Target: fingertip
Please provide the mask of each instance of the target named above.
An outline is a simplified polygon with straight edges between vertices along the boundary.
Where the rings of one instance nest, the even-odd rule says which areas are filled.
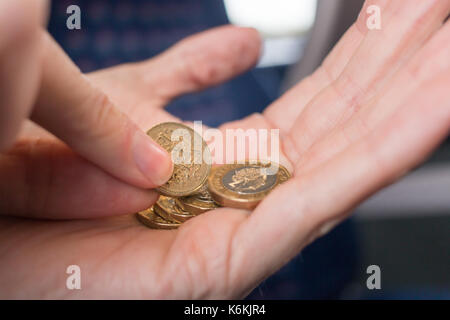
[[[262,38],[263,38],[261,34],[256,28],[250,27],[240,27],[238,28],[242,31],[241,32],[245,33],[247,38],[251,43],[253,45],[257,48],[260,48],[262,43]]]
[[[262,52],[262,46],[263,40],[262,36],[258,30],[254,28],[250,27],[234,27],[238,33],[240,37],[240,41],[243,46],[242,53],[249,58],[248,63],[251,64],[256,64],[261,56]]]
[[[173,164],[169,153],[149,137],[142,132],[138,131],[134,137],[133,154],[136,165],[141,173],[142,173],[149,183],[146,187],[155,187],[165,184],[170,178],[173,171]]]

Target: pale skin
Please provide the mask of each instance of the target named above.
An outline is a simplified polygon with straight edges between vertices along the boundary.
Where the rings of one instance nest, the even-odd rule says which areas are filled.
[[[87,79],[78,73],[47,36],[40,37],[35,49],[22,50],[30,55],[40,50],[45,68],[34,67],[45,76],[28,76],[30,96],[25,102],[26,93],[14,96],[11,89],[7,90],[11,104],[24,106],[14,118],[20,125],[29,113],[40,128],[28,120],[18,136],[19,125],[2,134],[3,152],[0,157],[0,213],[0,297],[6,298],[243,298],[264,279],[275,272],[310,243],[347,217],[357,205],[382,188],[392,183],[420,164],[448,136],[450,129],[450,22],[443,23],[450,11],[450,0],[376,0],[365,3],[380,5],[383,21],[381,30],[367,30],[365,9],[318,69],[262,112],[225,125],[220,128],[280,128],[284,155],[293,169],[293,178],[273,191],[253,212],[226,208],[215,210],[190,220],[177,230],[151,230],[141,226],[132,213],[150,206],[158,196],[150,189],[170,173],[171,165],[165,153],[152,148],[152,155],[167,166],[156,175],[153,159],[146,160],[148,173],[140,176],[131,158],[129,145],[115,128],[122,126],[128,132],[143,131],[162,121],[179,121],[162,109],[174,97],[222,82],[253,66],[259,55],[259,37],[255,30],[228,26],[208,31],[185,40],[154,59],[136,64],[129,64],[90,74]],[[79,265],[82,273],[82,290],[66,290],[66,267],[73,264]],[[64,93],[51,91],[67,84],[65,70],[69,70],[77,86]],[[70,102],[86,96],[86,109]],[[1,68],[1,86],[8,68]],[[64,112],[58,111],[57,101],[64,105]],[[52,75],[52,65],[60,66]],[[101,130],[92,124],[103,123]]]

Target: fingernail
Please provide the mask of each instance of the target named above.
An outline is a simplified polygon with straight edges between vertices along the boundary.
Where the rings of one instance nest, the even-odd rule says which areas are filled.
[[[173,166],[170,155],[160,146],[149,137],[141,132],[137,132],[134,138],[133,153],[135,162],[138,168],[141,172],[154,186],[158,186],[162,185],[168,181],[172,174]]]

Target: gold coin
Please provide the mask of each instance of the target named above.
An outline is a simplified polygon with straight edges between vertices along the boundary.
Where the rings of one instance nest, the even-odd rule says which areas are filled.
[[[154,213],[163,219],[169,222],[176,223],[181,223],[181,222],[175,219],[167,212],[163,208],[164,205],[162,206],[155,203],[153,207]],[[162,197],[161,195],[160,199]]]
[[[166,220],[181,223],[186,221],[195,216],[188,212],[182,210],[176,203],[174,198],[163,196],[161,196],[156,203],[154,207],[155,212],[159,215]]]
[[[268,170],[272,163],[263,164],[260,162],[253,163],[247,162],[244,164],[227,164],[213,168],[208,179],[208,188],[214,201],[223,206],[231,207],[235,208],[252,209],[274,188],[279,184],[284,182],[290,178],[290,174],[287,169],[278,164],[278,171],[273,173]]]
[[[278,174],[279,182],[277,183],[281,184],[287,181],[291,176],[288,170],[284,167],[280,165]]]
[[[188,126],[178,123],[167,122],[156,125],[146,133],[167,151],[171,154],[174,167],[172,175],[168,182],[155,189],[162,195],[174,197],[187,196],[192,194],[199,190],[205,183],[209,174],[211,166],[211,156],[210,151],[206,143],[201,136]]]
[[[136,214],[137,218],[141,223],[150,228],[155,229],[175,229],[179,227],[181,223],[168,221],[162,218],[155,213],[153,207],[148,208],[148,209],[141,211]]]
[[[193,195],[186,197],[176,198],[175,200],[179,207],[188,212],[192,214],[197,215],[216,208],[219,207],[214,201],[209,192],[206,183],[200,190],[199,192]]]

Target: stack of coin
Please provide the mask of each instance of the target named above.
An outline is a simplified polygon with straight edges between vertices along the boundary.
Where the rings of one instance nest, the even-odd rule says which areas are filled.
[[[253,162],[249,161],[242,164],[227,164],[215,167],[211,169],[210,152],[208,147],[201,137],[190,128],[182,124],[169,122],[160,124],[149,130],[147,134],[166,150],[174,156],[172,151],[182,139],[177,140],[173,139],[174,132],[182,138],[187,137],[191,139],[191,160],[181,163],[175,162],[172,176],[167,183],[156,189],[161,195],[155,205],[148,209],[137,213],[138,220],[148,227],[156,229],[176,229],[184,222],[198,215],[222,206],[227,207],[246,209],[253,209],[268,194],[278,185],[290,179],[290,174],[283,166],[272,163]],[[194,150],[195,141],[201,141],[202,151],[200,161],[194,161],[198,150]],[[189,136],[179,134],[182,128]]]

